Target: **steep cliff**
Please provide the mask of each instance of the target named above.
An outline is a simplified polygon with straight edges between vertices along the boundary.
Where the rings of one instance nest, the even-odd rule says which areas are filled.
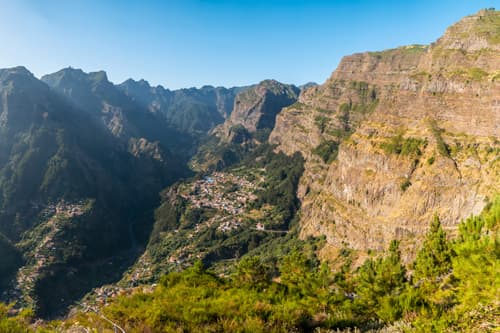
[[[276,115],[280,112],[282,108],[288,106],[296,101],[299,95],[300,89],[292,85],[283,84],[274,80],[266,80],[241,92],[235,98],[233,110],[230,117],[220,126],[214,130],[214,133],[223,140],[238,143],[243,141],[247,138],[249,133],[254,133],[259,130],[271,130],[275,124]]]
[[[283,110],[276,119],[276,126],[270,136],[271,143],[278,144],[278,149],[289,154],[300,151],[307,160],[299,191],[302,202],[301,220],[303,237],[310,235],[326,235],[328,245],[333,248],[351,247],[360,250],[383,249],[393,237],[402,240],[408,257],[412,256],[414,244],[423,234],[432,215],[437,213],[447,229],[453,231],[461,218],[480,211],[491,195],[500,190],[500,54],[500,11],[487,10],[465,18],[448,29],[442,38],[429,46],[414,45],[380,52],[368,52],[344,57],[331,78],[321,86],[308,89],[301,94],[299,102]]]

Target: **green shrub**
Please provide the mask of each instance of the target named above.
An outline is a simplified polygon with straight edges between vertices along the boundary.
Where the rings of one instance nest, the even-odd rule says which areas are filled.
[[[405,138],[400,134],[392,137],[387,140],[380,145],[383,150],[388,154],[394,154],[406,156],[420,156],[422,152],[421,151],[421,147],[426,145],[426,140],[411,137]]]
[[[328,164],[334,161],[336,158],[338,154],[338,148],[339,144],[337,142],[330,140],[326,140],[321,143],[315,148],[313,149],[313,153],[319,156],[324,162]]]
[[[326,129],[328,122],[328,118],[320,115],[315,117],[315,123],[318,128],[322,134],[325,130]]]
[[[438,129],[437,123],[434,121],[436,120],[431,120],[429,123],[431,131],[436,141],[437,149],[440,154],[441,155],[445,157],[450,157],[450,151],[449,147],[444,141],[442,137],[442,131],[439,127]]]
[[[411,183],[409,179],[406,179],[401,183],[400,188],[403,192],[407,190],[411,185]]]

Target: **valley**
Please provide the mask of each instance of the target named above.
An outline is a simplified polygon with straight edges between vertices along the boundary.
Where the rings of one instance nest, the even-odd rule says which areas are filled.
[[[241,87],[204,87],[173,90],[131,78],[118,85],[110,81],[105,71],[87,72],[70,67],[38,78],[23,66],[0,70],[0,332],[111,332],[118,329],[128,332],[450,332],[496,332],[500,326],[500,232],[500,11],[486,8],[451,25],[436,42],[345,56],[325,83],[297,86],[269,79]]]

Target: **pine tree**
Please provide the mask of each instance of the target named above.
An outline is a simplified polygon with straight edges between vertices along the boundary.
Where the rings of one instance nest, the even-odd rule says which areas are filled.
[[[446,238],[446,234],[442,228],[439,218],[436,214],[431,223],[429,232],[427,233],[426,238],[421,249],[418,253],[414,265],[414,275],[416,279],[434,278],[447,273],[451,268],[451,250],[450,245]]]
[[[260,288],[265,286],[271,282],[271,268],[263,263],[260,257],[256,256],[252,256],[250,257],[244,257],[239,263],[236,270],[235,279],[242,285],[248,286],[254,288]]]
[[[363,266],[359,270],[356,280],[357,283],[356,290],[357,297],[355,301],[360,312],[373,318],[375,316],[387,322],[393,321],[399,318],[402,313],[399,303],[400,296],[405,286],[406,278],[405,279],[406,271],[400,260],[399,241],[392,241],[390,245],[389,252],[387,256],[375,260],[371,259],[367,260]]]

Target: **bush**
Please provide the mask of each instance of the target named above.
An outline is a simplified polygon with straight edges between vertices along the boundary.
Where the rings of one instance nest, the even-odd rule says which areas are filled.
[[[387,140],[380,145],[383,150],[388,154],[393,154],[407,156],[420,156],[422,152],[420,148],[426,144],[425,140],[409,137],[410,138],[405,138],[400,134],[392,137]]]
[[[403,192],[407,190],[411,185],[411,183],[409,179],[406,179],[401,183],[400,188]]]
[[[445,157],[450,157],[450,150],[449,146],[445,143],[442,137],[442,130],[438,127],[436,122],[432,120],[431,120],[429,124],[431,129],[431,131],[436,141],[437,149],[440,155],[444,156]]]
[[[330,140],[329,140],[321,142],[317,147],[313,149],[313,153],[319,156],[325,163],[329,164],[335,160],[338,154],[338,148],[339,144],[337,142]]]

